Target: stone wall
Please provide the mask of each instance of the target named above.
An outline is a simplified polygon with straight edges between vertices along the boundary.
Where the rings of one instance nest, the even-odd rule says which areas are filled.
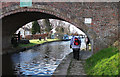
[[[42,17],[37,17],[37,18],[33,16],[29,17],[30,15],[28,16],[29,19],[22,21],[21,20],[17,21],[13,20],[14,21],[17,23],[22,24],[29,21],[34,20],[40,18],[38,19],[46,18],[52,18],[64,20],[72,24],[82,30],[87,34],[91,41],[92,39],[94,43],[93,46],[93,48],[94,52],[98,52],[97,51],[106,47],[110,45],[117,39],[118,39],[118,3],[116,2],[117,3],[97,2],[84,2],[86,3],[78,2],[61,2],[63,3],[57,2],[42,3],[40,2],[34,2],[32,7],[28,7],[22,8],[19,6],[19,3],[11,2],[7,3],[3,3],[2,10],[2,14],[1,12],[0,18],[3,19],[3,21],[4,23],[8,23],[7,24],[3,25],[3,33],[6,33],[6,34],[3,35],[7,35],[6,30],[10,35],[16,31],[16,27],[20,27],[23,25],[19,25],[13,24],[11,20],[9,20],[9,24],[7,20],[8,19],[12,16],[15,17],[15,14],[19,15],[21,11],[22,12],[37,12],[41,14],[42,13],[43,13],[47,14]],[[92,18],[92,23],[90,24],[84,24],[84,19],[86,18]],[[28,17],[24,14],[21,16],[17,16],[21,19],[24,19],[24,17]],[[10,27],[12,28],[9,28],[9,27],[10,22],[11,24]],[[53,16],[50,17],[49,14]],[[5,20],[4,19],[5,16],[6,18],[6,20]],[[34,15],[37,16],[37,14]]]

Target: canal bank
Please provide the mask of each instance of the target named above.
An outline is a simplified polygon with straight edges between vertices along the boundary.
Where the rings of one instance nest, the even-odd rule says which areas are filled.
[[[41,44],[37,44],[33,46],[25,47],[19,48],[15,48],[11,47],[6,49],[2,49],[2,55],[7,54],[17,53],[23,51],[31,49],[35,47],[36,47],[49,43],[56,42],[60,42],[65,40],[57,40],[55,41],[51,41],[45,42]]]
[[[66,56],[59,65],[56,69],[52,76],[53,77],[61,76],[64,77],[67,75],[68,69],[69,68],[72,57],[73,52],[72,54],[72,52]]]

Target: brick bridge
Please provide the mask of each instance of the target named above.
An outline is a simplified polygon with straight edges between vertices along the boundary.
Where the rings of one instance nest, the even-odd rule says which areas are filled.
[[[11,35],[19,28],[27,23],[28,23],[35,20],[46,18],[50,18],[63,20],[68,22],[72,24],[80,29],[87,34],[87,35],[93,43],[93,51],[96,52],[101,49],[107,47],[112,44],[112,43],[118,39],[118,24],[119,6],[119,2],[108,2],[110,3],[104,2],[83,2],[85,3],[79,2],[61,2],[63,3],[57,2],[33,2],[33,6],[29,7],[20,7],[20,3],[18,2],[2,2],[1,11],[2,11],[0,15],[0,20],[2,20],[2,47],[3,49],[11,46],[10,41],[11,43]],[[92,23],[90,24],[84,24],[84,19],[86,18],[92,18]]]

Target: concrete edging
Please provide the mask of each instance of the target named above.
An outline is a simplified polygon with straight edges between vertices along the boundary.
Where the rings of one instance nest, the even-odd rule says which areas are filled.
[[[62,75],[62,77],[66,77],[67,75],[67,71],[69,67],[72,57],[73,52],[72,54],[72,52],[66,56],[58,66],[54,72],[52,76],[53,77],[57,77]]]

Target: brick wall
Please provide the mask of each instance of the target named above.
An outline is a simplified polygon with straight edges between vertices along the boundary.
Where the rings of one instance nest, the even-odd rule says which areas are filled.
[[[19,3],[12,2],[10,3],[3,3],[2,10],[2,12],[0,16],[1,19],[5,17],[6,16],[10,17],[8,16],[21,12],[27,12],[25,11],[32,12],[40,12],[53,15],[68,22],[81,29],[89,36],[90,40],[93,40],[94,42],[94,50],[95,52],[101,49],[110,45],[117,39],[118,39],[118,3],[112,2],[84,2],[86,3],[78,2],[61,2],[63,3],[57,2],[51,2],[47,3],[37,2],[33,2],[33,6],[29,8],[23,8],[19,7]],[[90,18],[88,17],[92,18],[92,23],[88,25],[89,24],[84,24],[84,18],[88,18],[86,17]],[[14,28],[10,30],[15,30]],[[23,21],[22,23],[24,23]],[[4,30],[3,31],[4,33]]]
[[[33,39],[39,39],[41,36],[42,39],[46,39],[44,38],[48,36],[48,34],[36,34],[34,35],[27,35],[26,34],[25,39],[30,39],[28,40]]]

